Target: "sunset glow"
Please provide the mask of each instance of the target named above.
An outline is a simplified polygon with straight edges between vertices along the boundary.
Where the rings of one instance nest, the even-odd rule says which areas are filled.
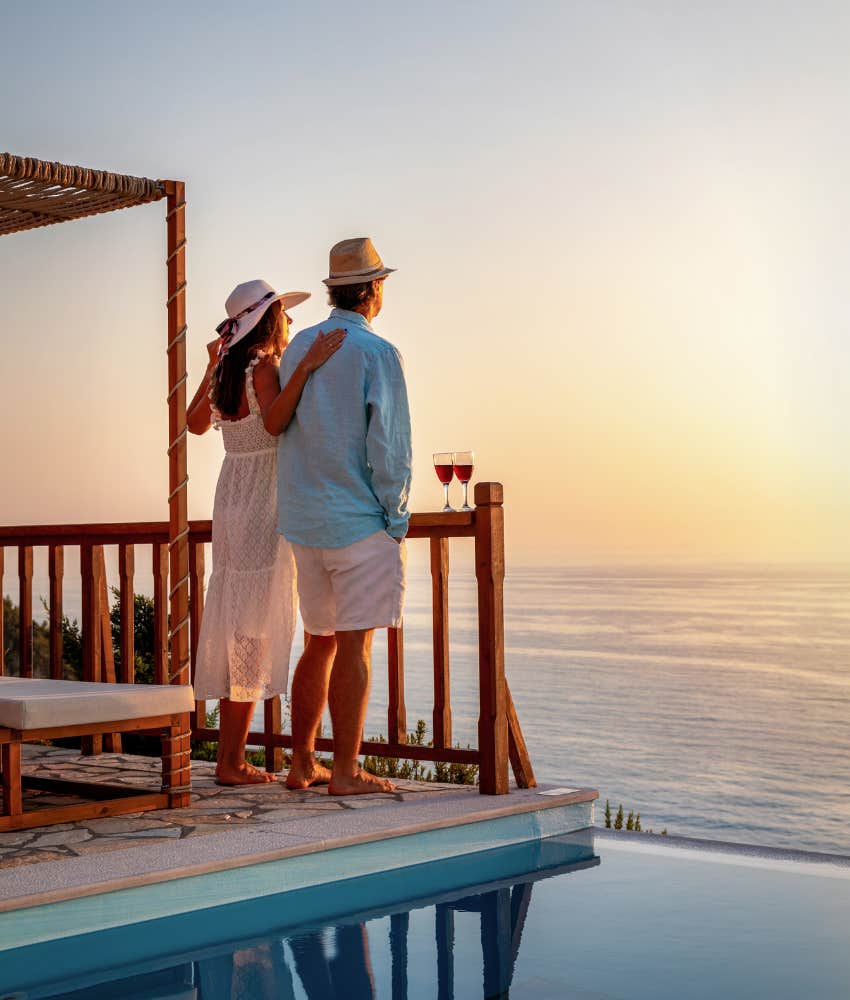
[[[679,18],[672,6],[517,4],[448,5],[434,18],[388,7],[380,18],[270,4],[253,16],[263,31],[246,32],[242,14],[220,8],[200,25],[196,14],[170,14],[175,30],[166,32],[148,12],[125,12],[120,31],[99,20],[74,48],[64,46],[65,29],[78,13],[55,9],[40,87],[65,99],[45,103],[31,91],[25,49],[13,41],[35,30],[37,13],[11,12],[1,45],[9,95],[2,144],[9,151],[187,182],[190,380],[196,383],[226,295],[237,282],[260,275],[279,287],[310,289],[314,297],[295,312],[295,329],[321,320],[327,311],[321,284],[329,246],[344,236],[369,234],[396,273],[389,278],[377,330],[397,344],[406,359],[414,427],[414,510],[439,510],[442,493],[430,463],[436,449],[474,448],[477,477],[505,483],[509,547],[514,557],[589,562],[694,560],[846,562],[850,556],[850,432],[846,415],[850,355],[845,303],[848,142],[847,13],[839,4],[817,20],[802,10],[711,8]],[[151,206],[2,240],[4,470],[0,522],[8,524],[162,518],[167,494],[162,212]],[[215,433],[190,443],[190,517],[208,517],[222,450]]]

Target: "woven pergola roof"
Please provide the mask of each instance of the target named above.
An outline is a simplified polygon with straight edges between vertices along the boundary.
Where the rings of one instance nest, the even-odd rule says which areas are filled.
[[[159,200],[165,195],[164,185],[159,181],[16,156],[0,152],[0,235],[36,228]]]

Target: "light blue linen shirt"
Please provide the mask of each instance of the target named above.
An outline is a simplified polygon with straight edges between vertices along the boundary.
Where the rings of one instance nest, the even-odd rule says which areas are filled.
[[[408,519],[407,507],[411,478],[411,438],[408,399],[401,355],[393,345],[376,335],[367,320],[357,312],[334,308],[327,321],[299,332],[283,353],[279,383],[284,386],[320,331],[343,327],[348,333],[340,349],[319,369],[310,375],[292,421],[279,438],[278,531],[290,541],[312,547],[341,548],[384,528],[396,539],[406,535]]]

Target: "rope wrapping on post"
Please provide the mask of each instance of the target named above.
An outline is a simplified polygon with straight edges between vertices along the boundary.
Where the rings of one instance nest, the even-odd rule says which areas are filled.
[[[168,353],[171,349],[171,348],[181,341],[185,340],[188,328],[185,324],[182,328],[169,343],[165,353]]]
[[[170,390],[166,399],[167,404],[176,392],[177,392],[181,385],[185,384],[188,378],[188,374],[186,372]],[[169,445],[168,451],[171,452],[171,445]]]
[[[167,449],[167,454],[170,455],[174,448],[178,446],[187,436],[188,432],[188,428],[184,428],[178,435],[176,439],[170,443]]]

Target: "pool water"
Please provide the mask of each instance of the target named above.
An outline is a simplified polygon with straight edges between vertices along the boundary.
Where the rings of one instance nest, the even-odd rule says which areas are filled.
[[[520,1000],[612,1000],[616,998],[788,998],[812,1000],[850,996],[850,866],[786,860],[775,854],[667,845],[651,838],[598,836],[582,832],[225,906],[0,953],[0,996],[98,1000],[102,998],[208,1000],[423,998],[511,997]]]

